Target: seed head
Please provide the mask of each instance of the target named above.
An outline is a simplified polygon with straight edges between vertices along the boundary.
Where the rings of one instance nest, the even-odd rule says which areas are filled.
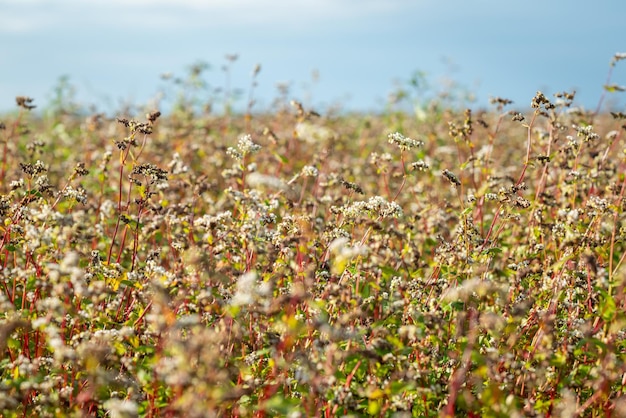
[[[36,106],[31,104],[34,100],[35,99],[25,96],[17,96],[16,99],[17,106],[21,107],[27,110],[31,110],[35,108],[36,108]]]
[[[458,178],[455,174],[450,171],[446,169],[444,169],[442,173],[445,178],[454,186],[460,186],[461,184],[460,180]]]

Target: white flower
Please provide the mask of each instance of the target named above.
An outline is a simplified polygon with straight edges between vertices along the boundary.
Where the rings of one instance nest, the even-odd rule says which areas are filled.
[[[269,175],[253,172],[246,178],[248,185],[255,188],[264,186],[279,190],[286,190],[287,186],[284,181],[277,177]]]
[[[110,417],[113,418],[133,418],[139,416],[138,409],[138,405],[133,401],[112,398],[104,402],[103,406],[107,410]]]
[[[302,175],[303,175],[307,177],[317,177],[317,176],[319,173],[318,169],[314,167],[309,165],[305,165],[302,169]]]
[[[430,167],[429,163],[423,160],[417,160],[419,161],[415,162],[410,165],[413,170],[424,171],[425,171],[430,168]]]
[[[236,290],[230,302],[231,306],[240,306],[253,304],[256,296],[264,296],[268,293],[268,289],[265,287],[261,288],[257,283],[257,273],[254,271],[249,271],[239,277],[236,286]]]
[[[175,152],[172,159],[168,165],[168,168],[172,174],[179,174],[188,172],[189,168],[189,167],[185,165],[181,158],[179,153]]]
[[[332,130],[328,128],[323,126],[319,126],[312,124],[308,122],[299,122],[295,127],[295,136],[305,142],[312,144],[330,141],[336,138],[337,134]]]
[[[568,212],[566,216],[567,222],[567,223],[571,225],[573,224],[578,220],[579,216],[580,213],[578,209],[573,209]]]

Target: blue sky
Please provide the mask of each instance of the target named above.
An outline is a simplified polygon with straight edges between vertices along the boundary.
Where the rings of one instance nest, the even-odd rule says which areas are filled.
[[[486,104],[491,95],[513,99],[520,110],[526,109],[538,88],[548,93],[576,88],[578,104],[594,109],[601,94],[613,54],[626,51],[626,1],[540,0],[514,1],[496,0],[275,0],[0,0],[0,111],[13,109],[15,95],[31,95],[40,106],[45,106],[60,75],[68,75],[81,102],[111,109],[126,101],[145,104],[165,85],[159,75],[168,72],[181,77],[189,65],[202,60],[211,66],[205,77],[212,87],[225,87],[225,74],[221,69],[225,54],[239,54],[239,59],[233,63],[230,84],[248,93],[251,72],[256,64],[262,64],[255,93],[259,109],[268,107],[277,95],[276,83],[290,83],[290,97],[322,109],[336,103],[349,110],[382,110],[390,93],[407,81],[416,70],[425,72],[434,92],[451,79],[476,96],[477,104]],[[612,82],[626,85],[626,61],[615,66]],[[624,110],[624,93],[617,95],[617,109]],[[314,70],[320,74],[316,83],[311,80]]]

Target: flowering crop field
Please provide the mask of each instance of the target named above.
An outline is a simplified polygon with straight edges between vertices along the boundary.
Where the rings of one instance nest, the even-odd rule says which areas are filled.
[[[626,114],[577,108],[573,93],[537,94],[522,106],[495,97],[490,110],[445,108],[433,101],[419,116],[389,110],[379,115],[321,115],[297,102],[266,114],[217,114],[182,105],[163,115],[156,111],[110,116],[60,109],[46,115],[34,113],[32,99],[17,97],[18,111],[0,117],[0,410],[3,417],[166,417],[249,416],[522,417],[626,417]]]

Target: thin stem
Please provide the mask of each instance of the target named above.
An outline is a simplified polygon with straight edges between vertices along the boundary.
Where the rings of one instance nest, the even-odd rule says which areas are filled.
[[[130,151],[130,144],[127,144],[126,148],[120,152],[120,168],[118,186],[118,214],[115,229],[112,237],[107,259],[107,263],[111,263],[110,262],[112,255],[113,248],[119,228],[121,220],[121,214],[123,210],[122,204],[123,186],[123,176],[125,163]]]
[[[525,160],[523,168],[519,178],[515,184],[515,186],[519,186],[523,182],[525,175],[527,169],[530,163],[530,159],[532,140],[532,128],[537,116],[538,112],[535,111],[532,118],[530,123],[527,128],[527,148]]]

